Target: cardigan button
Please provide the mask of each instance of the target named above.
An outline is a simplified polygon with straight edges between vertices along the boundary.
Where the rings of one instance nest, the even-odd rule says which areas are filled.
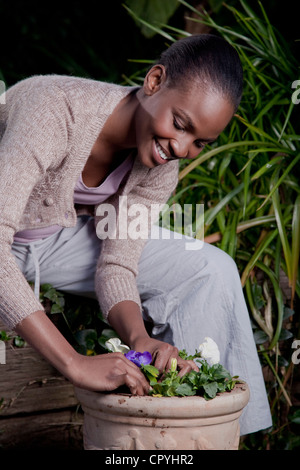
[[[47,197],[44,201],[45,206],[49,206],[53,205],[54,201],[52,197]]]

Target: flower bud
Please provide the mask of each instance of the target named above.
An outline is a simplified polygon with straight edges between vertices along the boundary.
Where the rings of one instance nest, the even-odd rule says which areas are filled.
[[[171,372],[175,372],[177,369],[177,360],[176,358],[172,358],[171,361]]]

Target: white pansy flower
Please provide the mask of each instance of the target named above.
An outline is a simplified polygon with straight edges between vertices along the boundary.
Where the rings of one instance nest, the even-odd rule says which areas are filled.
[[[205,342],[201,343],[199,347],[199,352],[201,353],[201,357],[207,361],[210,366],[219,363],[220,359],[220,353],[217,344],[209,337],[205,337]]]
[[[112,352],[116,352],[127,353],[130,349],[129,347],[121,343],[121,340],[118,338],[111,338],[105,342],[105,346],[108,350]]]

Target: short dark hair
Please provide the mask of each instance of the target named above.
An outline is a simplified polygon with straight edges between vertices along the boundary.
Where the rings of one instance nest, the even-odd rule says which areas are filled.
[[[231,101],[235,111],[239,105],[241,99],[243,88],[243,72],[241,62],[238,54],[234,47],[229,44],[226,40],[218,36],[211,34],[201,34],[190,36],[179,40],[175,42],[167,49],[162,53],[157,63],[165,66],[167,77],[166,87],[173,87],[184,86],[188,80],[201,86],[205,86],[209,83],[215,90]]]

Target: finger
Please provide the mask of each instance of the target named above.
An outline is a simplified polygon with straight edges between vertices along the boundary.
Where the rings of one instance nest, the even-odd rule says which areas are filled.
[[[136,395],[145,395],[149,393],[150,386],[141,372],[137,374],[131,371],[126,371],[110,375],[111,391],[125,384],[130,390],[131,394]]]
[[[168,371],[171,367],[171,363],[172,359],[176,358],[178,361],[178,349],[170,345],[168,345],[163,348],[160,348],[157,352],[154,365],[155,365],[161,374],[165,371]]]
[[[130,367],[135,370],[137,368],[138,370],[138,366],[128,359],[127,359],[123,353],[119,352],[111,352],[113,353],[105,354],[101,355],[101,359],[104,360],[110,361],[113,359],[117,359],[125,363],[126,367]]]
[[[141,395],[148,394],[150,389],[150,385],[145,376],[139,367],[130,361],[125,358],[126,360],[125,364],[127,375],[126,380],[126,384],[131,387],[134,387],[135,391],[134,395],[135,394]]]
[[[140,395],[138,396],[148,395],[149,389],[149,383],[146,387],[139,379],[137,379],[134,377],[127,374],[125,379],[125,383],[128,387],[133,395]]]
[[[144,378],[144,373],[143,375],[139,367],[131,361],[125,357],[123,353],[115,352],[117,353],[113,353],[105,354],[101,355],[101,359],[103,356],[103,360],[111,361],[111,359],[116,359],[121,362],[120,363],[120,367],[124,367],[124,371],[132,369],[131,370],[132,373],[136,372],[139,375]]]
[[[191,369],[197,372],[199,371],[199,368],[193,360],[185,360],[184,363],[186,364],[190,364],[188,365],[192,368]]]
[[[122,353],[111,353],[106,355],[101,356],[104,360],[108,361],[112,364],[109,376],[113,381],[116,388],[120,386],[125,384],[131,387],[132,393],[136,394],[137,390],[139,394],[148,394],[151,387],[145,376],[139,367],[131,361],[126,358]]]
[[[135,364],[123,356],[126,366],[127,369],[128,367],[128,374],[129,380],[132,376],[137,382],[140,391],[142,392],[137,394],[145,395],[143,394],[148,394],[151,389],[150,385],[144,374],[142,372],[140,368]]]
[[[199,371],[199,369],[195,363],[191,360],[181,360],[179,361],[178,362],[179,376],[181,377],[186,374],[190,372],[192,370],[197,371],[195,372]]]

